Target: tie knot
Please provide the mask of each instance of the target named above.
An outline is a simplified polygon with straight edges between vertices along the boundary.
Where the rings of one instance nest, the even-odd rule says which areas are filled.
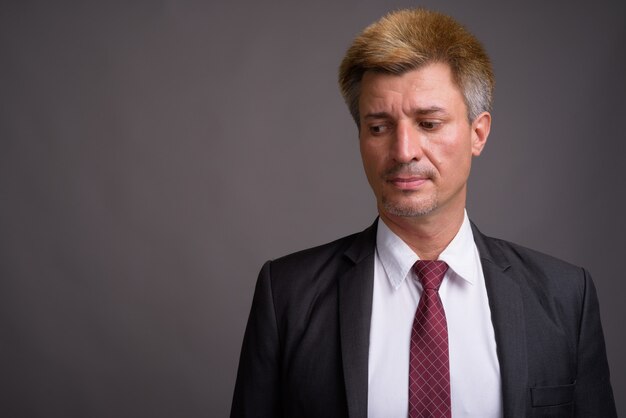
[[[445,274],[448,270],[448,266],[444,261],[438,260],[418,260],[413,267],[416,274],[424,289],[432,289],[438,291]]]

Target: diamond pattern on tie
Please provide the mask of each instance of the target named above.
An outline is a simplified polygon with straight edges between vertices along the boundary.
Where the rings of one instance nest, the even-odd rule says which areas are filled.
[[[444,261],[418,260],[413,268],[423,287],[423,291],[416,312],[412,330],[410,348],[409,381],[409,418],[451,418],[451,412],[449,362],[447,324],[443,307],[438,291],[448,266]]]

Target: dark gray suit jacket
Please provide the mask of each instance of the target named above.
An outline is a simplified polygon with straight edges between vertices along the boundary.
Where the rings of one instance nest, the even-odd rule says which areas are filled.
[[[266,263],[260,273],[244,338],[231,413],[231,417],[367,417],[369,331],[372,305],[376,228],[375,224],[366,230],[322,246],[303,251]],[[483,268],[495,334],[502,381],[504,417],[553,417],[610,418],[616,415],[595,288],[588,273],[583,269],[508,242],[484,236],[472,225]]]

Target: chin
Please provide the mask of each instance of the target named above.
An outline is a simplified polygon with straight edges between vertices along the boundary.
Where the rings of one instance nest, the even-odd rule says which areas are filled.
[[[406,217],[417,217],[427,215],[434,211],[439,206],[436,197],[431,197],[424,199],[395,199],[384,196],[382,198],[382,207],[385,213],[395,216]]]

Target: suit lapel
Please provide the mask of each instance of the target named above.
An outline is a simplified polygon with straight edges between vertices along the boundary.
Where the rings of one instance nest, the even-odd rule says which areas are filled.
[[[372,307],[374,264],[374,253],[377,222],[360,234],[344,254],[354,265],[339,278],[339,320],[343,369],[349,415],[352,418],[367,418],[367,412],[369,338]]]
[[[524,313],[521,292],[516,274],[501,249],[493,239],[485,236],[472,224],[474,238],[480,255],[487,291],[496,341],[502,384],[504,416],[523,416],[525,412],[527,377],[527,358]]]

